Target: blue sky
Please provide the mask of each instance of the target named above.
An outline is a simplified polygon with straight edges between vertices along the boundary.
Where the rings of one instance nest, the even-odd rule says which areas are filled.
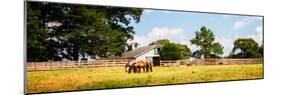
[[[188,45],[191,50],[194,51],[199,48],[190,43],[190,39],[195,38],[195,32],[199,30],[203,26],[205,26],[213,31],[216,37],[216,42],[220,42],[224,47],[224,55],[228,55],[233,46],[234,40],[238,38],[252,38],[261,45],[262,43],[263,29],[262,24],[262,17],[252,16],[231,15],[219,14],[202,13],[186,12],[173,11],[155,10],[150,10],[146,9],[141,17],[140,23],[132,23],[133,26],[136,33],[133,42],[140,43],[141,46],[145,46],[154,41],[161,39],[168,39],[174,42]],[[131,42],[133,41],[128,41]]]

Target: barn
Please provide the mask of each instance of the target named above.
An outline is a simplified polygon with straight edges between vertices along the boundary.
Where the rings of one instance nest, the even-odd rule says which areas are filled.
[[[155,66],[159,66],[160,64],[160,55],[159,57],[160,46],[158,45],[150,45],[148,46],[139,47],[135,48],[131,48],[133,49],[122,54],[122,58],[130,59],[141,60],[148,60],[154,63],[152,64]]]

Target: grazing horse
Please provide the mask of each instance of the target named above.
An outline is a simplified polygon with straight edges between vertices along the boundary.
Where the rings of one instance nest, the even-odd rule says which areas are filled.
[[[141,69],[143,69],[143,72],[149,72],[149,69],[152,73],[152,64],[150,62],[142,60],[138,61],[133,65],[137,68],[138,73],[141,73]]]
[[[125,67],[125,72],[131,73],[132,69],[134,72],[135,73],[141,73],[141,69],[143,69],[143,72],[150,72],[148,71],[152,72],[152,62],[147,61],[143,60],[135,60],[137,61],[132,61],[126,64]]]
[[[131,73],[132,69],[133,70],[135,74],[137,71],[136,72],[137,68],[133,65],[138,61],[132,61],[128,62],[125,66],[125,72]]]

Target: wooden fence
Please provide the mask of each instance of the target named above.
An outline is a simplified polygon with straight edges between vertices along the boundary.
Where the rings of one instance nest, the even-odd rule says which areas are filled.
[[[88,63],[88,62],[67,61],[63,62],[64,61],[58,61],[42,62],[27,62],[27,63],[26,67],[27,71],[40,70],[54,70],[61,69],[76,68],[93,67],[122,67],[131,60],[123,59],[108,59],[106,60],[94,60]]]
[[[94,60],[88,63],[88,62],[67,61],[59,61],[41,62],[27,62],[27,63],[26,67],[27,71],[40,70],[56,70],[61,69],[76,68],[95,67],[122,67],[131,60],[125,59],[103,59],[101,60]],[[263,59],[206,59],[202,60],[195,60],[191,61],[187,60],[161,60],[160,62],[160,66],[164,66],[165,67],[172,66],[189,65],[187,66],[196,65],[219,65],[238,64],[259,64],[263,63]]]
[[[180,60],[161,60],[160,62],[160,66],[179,66],[180,64]]]
[[[117,60],[97,60],[93,61],[90,65],[97,66],[105,67],[120,66],[126,66],[124,65],[130,61],[131,60],[123,59],[119,60],[121,59],[115,59]]]
[[[160,62],[160,66],[171,66],[188,65],[188,66],[195,65],[222,65],[239,64],[259,64],[263,63],[263,59],[257,58],[255,59],[203,59],[190,61],[188,60],[161,60]]]
[[[259,64],[263,63],[263,59],[257,58],[255,59],[210,59],[198,60],[190,61],[190,63],[188,64],[195,65],[222,65],[237,64]]]

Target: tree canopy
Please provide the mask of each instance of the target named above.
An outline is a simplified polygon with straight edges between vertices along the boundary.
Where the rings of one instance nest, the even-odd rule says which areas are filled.
[[[206,28],[204,25],[203,27],[201,27],[200,31],[196,31],[195,34],[196,34],[195,38],[191,39],[190,42],[195,45],[196,45],[201,48],[200,49],[195,51],[192,55],[195,57],[202,58],[200,57],[207,58],[218,58],[219,56],[219,55],[223,54],[223,47],[220,43],[216,42],[214,42],[215,40],[215,36],[211,30]]]
[[[41,2],[32,2],[28,1],[27,4],[27,61],[60,60],[64,58],[72,60],[78,60],[78,57],[81,56],[85,57],[85,55],[98,56],[104,57],[111,56],[116,56],[121,55],[124,51],[127,44],[126,43],[128,39],[133,39],[134,29],[130,24],[132,22],[138,23],[142,14],[143,9],[129,8],[119,8],[115,7],[95,6],[84,5],[66,4],[49,3]]]
[[[173,43],[168,43],[164,45],[160,50],[160,59],[165,60],[174,60],[182,58],[181,51],[181,49],[177,44]]]
[[[179,44],[176,45],[180,48],[181,53],[181,57],[182,59],[190,57],[192,54],[191,50],[190,49],[187,45]]]
[[[162,45],[162,46],[171,42],[170,41],[169,39],[160,39],[158,40],[153,42],[148,45]]]
[[[259,46],[258,43],[251,38],[238,38],[238,39],[234,41],[234,46],[231,53],[230,52],[230,57],[237,58],[258,58],[263,56],[263,45]]]
[[[164,60],[171,60],[182,59],[187,58],[191,56],[191,50],[187,47],[189,46],[177,43],[173,43],[169,41],[171,40],[165,39],[160,39],[158,40],[153,42],[148,45],[159,45],[161,46],[160,51],[160,58]]]

